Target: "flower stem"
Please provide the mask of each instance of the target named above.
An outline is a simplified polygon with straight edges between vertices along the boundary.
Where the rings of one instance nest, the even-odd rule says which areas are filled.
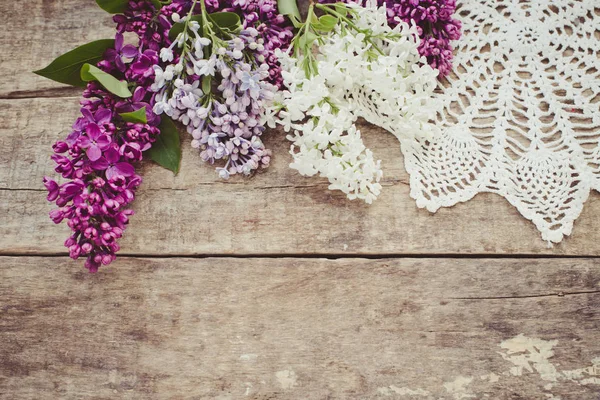
[[[204,37],[206,37],[212,33],[212,29],[210,27],[210,23],[208,20],[206,7],[205,2],[204,0],[200,0],[201,2],[201,6],[202,26],[202,33]]]
[[[183,61],[184,60],[186,55],[189,50],[188,40],[188,33],[189,21],[190,21],[193,14],[193,12],[198,0],[194,0],[189,12],[188,13],[187,17],[185,19],[184,26],[182,34],[184,35],[182,36],[183,42],[183,47],[182,52],[180,58]]]

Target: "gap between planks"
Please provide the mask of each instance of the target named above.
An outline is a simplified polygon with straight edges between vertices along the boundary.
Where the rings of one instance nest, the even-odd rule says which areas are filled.
[[[189,253],[155,254],[147,254],[131,252],[120,252],[118,258],[174,259],[208,259],[212,258],[225,259],[308,259],[341,260],[349,259],[360,260],[429,259],[439,259],[458,260],[462,259],[475,260],[535,260],[539,261],[548,260],[580,260],[584,259],[595,260],[600,260],[600,255],[530,254],[503,254],[473,253],[469,254],[451,253],[432,253],[428,254],[412,253],[381,253],[375,254],[353,253],[314,253],[310,254],[300,253],[204,253],[197,254]],[[4,257],[36,257],[57,258],[68,257],[68,252],[13,252],[0,250],[0,260]]]
[[[47,89],[31,90],[14,91],[2,94],[0,94],[0,100],[32,99],[39,98],[72,98],[74,97],[81,98],[84,88],[67,86],[62,87],[50,88]]]

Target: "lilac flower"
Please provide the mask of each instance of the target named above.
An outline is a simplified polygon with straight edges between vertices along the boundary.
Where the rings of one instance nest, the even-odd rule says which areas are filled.
[[[135,171],[132,165],[126,162],[120,162],[121,157],[118,150],[111,148],[105,152],[104,156],[92,161],[92,168],[98,171],[105,171],[106,177],[110,179],[116,176],[120,176],[129,177],[134,175]]]
[[[59,191],[59,195],[62,201],[66,201],[67,202],[74,199],[77,196],[81,194],[84,188],[84,183],[79,178],[74,180],[66,183],[60,186]]]
[[[152,50],[145,50],[140,56],[137,61],[133,63],[131,67],[131,71],[133,74],[140,75],[145,77],[152,76],[154,73],[152,68],[157,62],[158,57],[156,51]]]
[[[69,148],[69,144],[64,141],[57,141],[52,147],[55,153],[62,153],[66,152]]]
[[[57,183],[53,180],[50,179],[44,176],[43,181],[44,185],[46,188],[48,192],[47,200],[51,202],[57,199],[59,194],[59,187]]]
[[[63,176],[64,178],[69,179],[73,177],[74,169],[74,165],[72,161],[67,157],[62,155],[54,154],[50,157],[56,164],[55,171]]]
[[[154,67],[157,72],[152,90],[158,91],[154,108],[155,113],[163,113],[185,125],[189,133],[193,136],[192,147],[199,149],[201,158],[207,162],[214,163],[221,159],[226,166],[217,168],[219,175],[226,178],[234,174],[248,174],[262,167],[267,167],[270,161],[271,152],[265,148],[259,137],[266,129],[260,121],[266,105],[274,97],[275,85],[268,83],[269,67],[264,61],[266,52],[263,39],[255,28],[246,28],[233,38],[222,41],[222,50],[211,54],[208,59],[198,60],[183,51],[181,56],[187,70],[194,70],[195,75],[177,75],[173,65],[167,65],[164,70],[159,66]],[[215,77],[217,90],[208,94],[199,89],[199,76],[209,73],[205,69],[208,60],[212,60],[211,68],[219,72]],[[188,43],[189,48],[197,48],[197,42],[203,39],[198,36]]]
[[[138,49],[132,45],[127,45],[123,46],[124,39],[122,33],[118,33],[115,37],[115,49],[108,49],[105,54],[105,57],[109,60],[113,62],[119,71],[124,72],[126,68],[123,58],[127,58],[132,59],[136,57],[139,53]]]
[[[269,66],[269,72],[268,81],[280,88],[283,82],[281,75],[281,70],[275,54],[275,49],[286,49],[290,45],[294,35],[292,26],[284,16],[278,13],[276,0],[226,0],[216,1],[206,1],[206,5],[209,12],[226,11],[230,11],[235,12],[242,16],[243,28],[249,28],[251,27],[256,29],[260,38],[264,39],[265,55],[265,61]]]
[[[93,113],[89,108],[84,107],[81,109],[82,117],[78,118],[74,124],[73,129],[80,133],[84,132],[87,127],[89,123],[94,123],[100,126],[107,128],[106,125],[110,125],[112,118],[112,113],[110,109],[104,108],[99,108]]]
[[[79,136],[77,144],[82,148],[87,149],[86,154],[90,161],[95,161],[101,158],[103,152],[109,148],[111,141],[110,137],[100,130],[97,124],[91,123],[86,126],[86,135]]]
[[[259,73],[250,74],[248,71],[243,71],[241,79],[240,77],[241,82],[240,91],[244,92],[248,90],[250,91],[250,96],[254,99],[258,99],[260,92],[261,87],[260,86],[261,77]]]
[[[48,201],[55,201],[60,208],[51,212],[50,217],[55,223],[59,223],[65,219],[74,233],[65,244],[69,249],[70,256],[76,258],[83,255],[87,256],[86,266],[92,271],[96,271],[100,265],[105,265],[113,260],[119,247],[116,241],[120,238],[132,212],[122,208],[134,200],[136,189],[141,182],[141,178],[135,174],[134,166],[128,161],[137,161],[141,159],[141,153],[149,148],[158,134],[158,129],[149,125],[120,122],[113,134],[113,140],[99,159],[91,161],[82,147],[76,142],[71,143],[68,152],[72,158],[56,154],[52,158],[58,163],[57,170],[65,177],[71,180],[61,185],[46,177],[43,182],[48,191]],[[55,146],[63,151],[64,144]]]
[[[173,14],[185,15],[193,5],[192,0],[174,0],[157,11],[152,2],[145,0],[130,0],[123,14],[113,16],[118,28],[114,48],[106,52],[103,60],[96,65],[101,69],[136,86],[132,98],[123,100],[109,93],[98,82],[89,82],[83,94],[81,115],[73,125],[73,130],[66,138],[53,144],[55,170],[68,182],[60,184],[46,177],[43,182],[48,192],[48,200],[55,202],[58,207],[50,212],[50,217],[55,224],[66,221],[73,233],[64,243],[72,258],[86,257],[85,266],[92,272],[112,262],[120,249],[119,242],[133,212],[126,207],[134,200],[136,190],[141,183],[132,163],[141,160],[144,151],[150,148],[160,132],[157,127],[161,119],[152,112],[158,103],[155,93],[149,90],[155,79],[155,70],[151,67],[159,62],[159,50],[172,44],[168,37]],[[258,122],[259,105],[268,91],[256,91],[256,82],[252,74],[243,81],[231,74],[223,95],[228,98],[214,107],[198,107],[193,115],[186,115],[196,131],[193,136],[210,160],[228,156],[227,166],[218,172],[224,176],[231,173],[248,172],[260,166],[267,166],[271,156],[258,137],[264,129]],[[241,14],[245,28],[254,27],[264,44],[263,59],[271,67],[260,70],[264,78],[277,85],[282,83],[281,73],[274,54],[275,49],[288,46],[293,36],[292,30],[285,18],[277,13],[275,0],[205,0],[209,11],[233,11]],[[146,107],[148,124],[135,124],[123,121],[118,114],[137,110]],[[138,46],[124,45],[122,34],[126,32],[134,33],[139,39]],[[209,137],[204,134],[209,125],[215,135]],[[213,65],[207,65],[206,72],[212,74]],[[179,57],[175,54],[172,62],[177,62]]]
[[[142,149],[138,143],[124,143],[119,149],[119,153],[128,160],[133,161],[140,161],[142,158],[142,152],[146,149]]]
[[[132,32],[136,34],[144,46],[151,49],[157,50],[162,47],[162,43],[167,35],[170,25],[164,13],[169,11],[172,7],[162,7],[161,14],[158,18],[155,18],[156,11],[151,1],[142,0],[130,0],[127,8],[123,14],[116,15],[112,18],[117,24],[117,30],[119,33]]]

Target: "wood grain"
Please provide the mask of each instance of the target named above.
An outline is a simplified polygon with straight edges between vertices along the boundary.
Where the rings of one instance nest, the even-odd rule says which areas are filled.
[[[80,89],[70,89],[63,85],[36,75],[30,72],[43,68],[60,55],[90,41],[114,37],[114,25],[109,14],[97,7],[94,0],[39,0],[35,1],[0,1],[0,12],[4,19],[0,33],[0,46],[2,50],[3,60],[0,64],[0,98],[13,97],[36,97],[40,94],[79,95]]]
[[[272,167],[250,178],[220,179],[210,165],[203,164],[184,134],[182,172],[177,176],[150,163],[143,163],[141,171],[144,181],[133,207],[137,213],[125,235],[122,253],[144,255],[249,254],[519,254],[600,255],[600,195],[592,194],[575,226],[573,235],[559,245],[549,248],[535,228],[501,197],[489,194],[478,195],[474,200],[434,214],[418,209],[409,195],[408,178],[403,166],[403,158],[397,140],[383,130],[364,124],[362,128],[367,143],[383,161],[385,172],[384,189],[380,198],[372,205],[347,200],[343,194],[327,190],[327,183],[324,179],[302,177],[288,167],[291,158],[287,151],[289,145],[281,132],[270,132],[266,138],[267,145],[275,151]],[[79,108],[76,98],[0,100],[0,176],[0,215],[4,216],[0,229],[0,254],[64,254],[62,243],[68,234],[67,226],[54,226],[46,215],[53,208],[46,202],[41,181],[44,175],[55,176],[50,158],[52,142],[66,136]]]
[[[561,378],[554,382],[542,379],[535,370],[514,377],[509,371],[514,365],[502,357],[500,343],[519,335],[557,342],[550,362],[561,371],[587,367],[600,353],[600,267],[597,260],[475,260],[403,259],[375,260],[354,259],[334,260],[226,258],[190,259],[123,259],[95,276],[85,273],[75,263],[59,258],[1,257],[0,262],[0,335],[0,391],[12,399],[62,398],[197,399],[327,399],[413,398],[398,395],[399,388],[428,391],[429,395],[414,398],[441,399],[467,398],[520,399],[544,399],[550,393],[563,399],[597,399],[598,385],[587,385]],[[474,397],[457,397],[444,386],[463,378],[472,379],[463,392]],[[492,373],[499,377],[495,383],[484,377]],[[543,387],[553,383],[551,391]]]

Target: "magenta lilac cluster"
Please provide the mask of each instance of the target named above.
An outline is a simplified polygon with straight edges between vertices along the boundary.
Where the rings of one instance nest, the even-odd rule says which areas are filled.
[[[122,235],[132,211],[124,208],[135,198],[135,191],[142,179],[135,173],[133,163],[142,159],[142,152],[148,149],[159,133],[156,127],[145,124],[137,124],[119,121],[114,116],[111,108],[83,106],[81,117],[75,122],[73,132],[63,141],[56,142],[53,147],[55,152],[52,158],[57,164],[56,171],[69,181],[61,185],[48,178],[44,178],[44,183],[48,191],[48,201],[55,201],[59,208],[51,211],[50,216],[56,224],[66,219],[73,233],[65,243],[71,257],[75,259],[86,255],[86,267],[94,273],[101,265],[106,265],[113,261],[119,248],[117,241]]]
[[[452,70],[453,49],[450,41],[459,39],[461,35],[461,23],[453,17],[456,7],[456,0],[393,0],[388,2],[388,22],[393,25],[396,17],[406,22],[414,21],[418,28],[421,41],[419,48],[420,54],[426,57],[431,66],[439,70],[441,76],[445,76]],[[379,5],[387,2],[384,0],[378,0]]]
[[[44,183],[48,191],[48,200],[56,203],[59,208],[51,211],[50,217],[56,224],[66,220],[73,233],[64,243],[72,258],[86,257],[85,266],[92,272],[114,260],[119,247],[118,243],[133,211],[126,207],[135,199],[135,192],[141,181],[141,177],[135,173],[134,165],[142,159],[143,152],[149,149],[159,134],[158,126],[160,119],[151,112],[154,94],[147,90],[154,78],[152,67],[158,60],[156,49],[164,44],[170,25],[167,18],[154,18],[156,12],[149,1],[131,1],[125,14],[114,17],[118,25],[114,49],[107,50],[98,67],[118,78],[127,80],[135,86],[132,98],[122,99],[110,93],[95,82],[89,83],[83,95],[81,115],[74,124],[72,132],[66,139],[53,144],[55,169],[67,182],[60,184],[49,178],[44,178]],[[118,114],[137,110],[146,107],[147,124],[125,122]],[[140,38],[138,46],[123,45],[123,32],[136,32]]]
[[[461,22],[453,17],[456,10],[456,0],[377,0],[378,7],[386,4],[388,16],[388,24],[393,27],[398,23],[397,18],[407,23],[415,23],[417,27],[421,41],[419,47],[419,53],[427,58],[429,65],[439,70],[439,77],[446,76],[452,69],[453,49],[451,41],[460,39],[461,33]],[[336,0],[320,0],[324,3],[334,3]],[[342,0],[348,3],[356,0]]]

